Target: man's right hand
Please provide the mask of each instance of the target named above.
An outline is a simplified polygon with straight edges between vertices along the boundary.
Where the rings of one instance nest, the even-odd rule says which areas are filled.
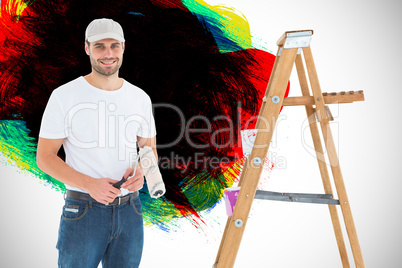
[[[95,199],[98,202],[103,204],[107,204],[112,202],[117,196],[121,192],[120,189],[118,189],[112,186],[114,183],[118,182],[118,181],[108,178],[102,178],[100,179],[93,179],[90,186],[87,190],[91,197]]]
[[[75,170],[65,163],[57,154],[65,139],[48,139],[39,137],[37,151],[37,164],[40,169],[49,175],[66,184],[67,185],[85,190],[97,201],[103,204],[111,203],[121,191],[111,185],[118,181],[107,178],[96,179]]]

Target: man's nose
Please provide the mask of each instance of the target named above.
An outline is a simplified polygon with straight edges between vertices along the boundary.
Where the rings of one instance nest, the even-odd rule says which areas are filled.
[[[111,58],[112,57],[113,57],[112,49],[110,48],[106,48],[105,53],[105,57]]]

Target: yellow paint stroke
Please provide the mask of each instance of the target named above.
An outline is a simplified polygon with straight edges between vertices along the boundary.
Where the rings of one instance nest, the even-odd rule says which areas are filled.
[[[28,4],[22,0],[2,0],[0,12],[0,17],[1,17],[5,14],[13,16],[15,16],[17,21],[18,21],[19,18],[23,13],[28,6],[30,4]]]

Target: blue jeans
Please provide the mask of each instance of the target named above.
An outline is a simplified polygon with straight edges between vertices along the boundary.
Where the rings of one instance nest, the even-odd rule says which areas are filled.
[[[130,201],[119,205],[114,205],[106,206],[102,204],[90,201],[83,201],[66,197],[60,222],[59,233],[57,248],[59,251],[59,268],[97,268],[101,260],[103,268],[134,268],[139,266],[141,259],[143,247],[143,228],[142,207],[140,197],[130,198]]]

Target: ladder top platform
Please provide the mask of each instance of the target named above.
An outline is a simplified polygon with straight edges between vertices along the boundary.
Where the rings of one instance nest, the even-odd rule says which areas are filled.
[[[313,30],[299,30],[295,31],[288,31],[283,34],[276,43],[279,47],[290,48],[286,46],[288,45],[290,40],[293,39],[302,39],[306,40],[306,38],[310,41],[313,34]],[[309,45],[309,41],[308,43],[307,47]]]

